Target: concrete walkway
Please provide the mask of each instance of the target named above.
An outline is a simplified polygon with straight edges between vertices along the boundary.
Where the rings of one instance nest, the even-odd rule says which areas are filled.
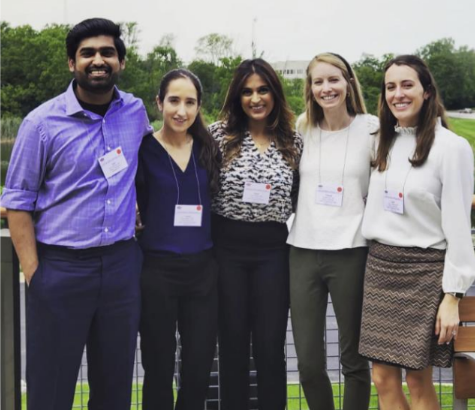
[[[475,109],[472,114],[460,113],[457,111],[447,111],[447,115],[452,118],[458,118],[475,120]]]

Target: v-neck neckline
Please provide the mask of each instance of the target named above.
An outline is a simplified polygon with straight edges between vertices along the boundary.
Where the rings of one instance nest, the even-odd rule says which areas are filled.
[[[162,148],[165,153],[170,159],[171,161],[181,173],[182,174],[186,174],[189,168],[192,161],[192,157],[194,148],[194,140],[192,140],[192,145],[187,163],[185,169],[181,168],[173,157],[168,151],[161,141],[160,141],[154,136],[152,136],[152,137],[158,145]]]
[[[253,151],[256,151],[258,155],[263,156],[265,156],[269,154],[273,143],[275,142],[272,139],[266,149],[262,152],[259,149],[256,143],[252,137],[251,133],[248,129],[247,134],[247,135],[250,141],[251,146]]]

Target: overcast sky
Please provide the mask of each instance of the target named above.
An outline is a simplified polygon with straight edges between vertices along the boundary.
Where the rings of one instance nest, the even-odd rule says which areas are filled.
[[[149,52],[164,34],[173,33],[176,38],[174,45],[180,57],[186,61],[192,60],[195,55],[194,49],[198,38],[213,32],[227,35],[234,39],[235,50],[245,57],[250,57],[253,30],[258,52],[264,51],[264,58],[272,62],[286,60],[309,60],[316,54],[326,51],[339,53],[352,62],[357,61],[364,52],[378,57],[389,52],[397,54],[414,52],[418,48],[444,37],[452,37],[457,47],[465,45],[475,49],[475,0],[274,0],[57,0],[1,0],[1,19],[8,22],[13,26],[28,24],[39,30],[49,23],[63,23],[74,24],[91,17],[105,17],[118,22],[137,22],[140,30],[140,49],[142,53]]]

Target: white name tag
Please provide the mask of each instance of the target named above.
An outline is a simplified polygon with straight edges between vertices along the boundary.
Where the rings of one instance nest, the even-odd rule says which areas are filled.
[[[270,184],[260,183],[245,182],[243,196],[242,200],[243,202],[263,204],[268,204],[270,198],[271,188],[272,188]]]
[[[200,205],[176,205],[175,208],[174,222],[174,226],[191,227],[202,227],[202,221],[203,207]]]
[[[315,203],[320,205],[338,207],[342,207],[343,195],[343,186],[341,185],[329,183],[322,183],[317,186],[315,199]]]
[[[99,163],[104,174],[107,179],[108,179],[119,172],[128,167],[128,164],[121,148],[122,147],[117,147],[103,156],[98,159]]]
[[[404,198],[402,192],[397,191],[384,190],[383,205],[385,211],[392,212],[398,214],[404,214]]]

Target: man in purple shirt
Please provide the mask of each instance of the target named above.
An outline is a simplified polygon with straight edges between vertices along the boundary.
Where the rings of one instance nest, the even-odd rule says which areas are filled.
[[[89,409],[129,410],[140,304],[139,279],[142,257],[134,237],[136,195],[134,185],[139,147],[143,136],[151,131],[142,101],[115,88],[119,74],[125,67],[125,48],[119,27],[109,20],[95,18],[83,21],[71,29],[66,40],[69,68],[75,77],[66,92],[43,104],[28,115],[21,125],[12,155],[1,205],[7,208],[11,236],[28,285],[27,328],[27,381],[29,410],[62,410],[71,408],[83,350],[87,345],[88,373],[90,388]]]

